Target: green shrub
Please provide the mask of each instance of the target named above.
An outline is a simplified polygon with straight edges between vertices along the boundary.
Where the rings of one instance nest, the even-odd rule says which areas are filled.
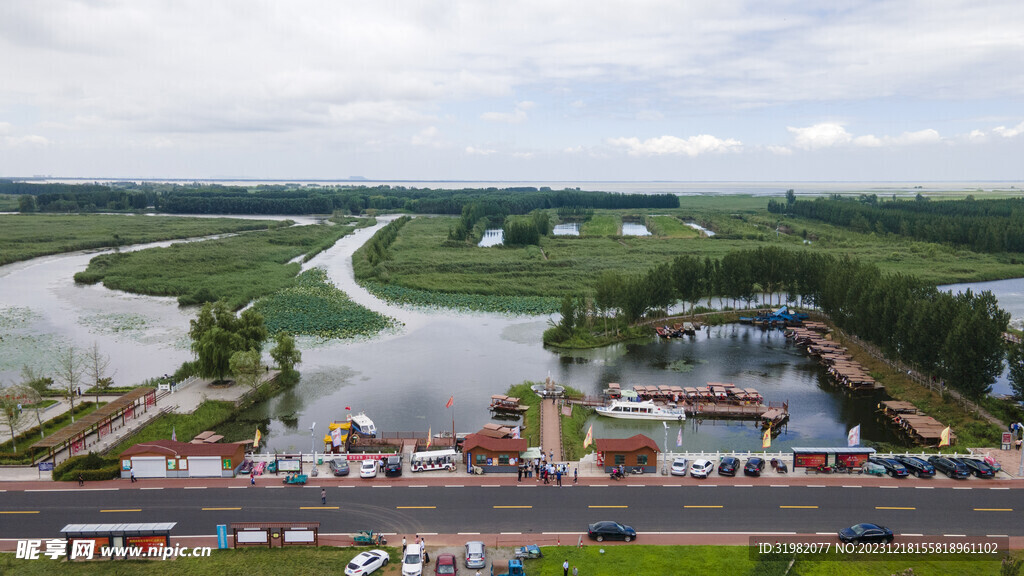
[[[118,458],[106,458],[92,452],[86,455],[73,457],[56,466],[52,472],[52,478],[56,481],[75,481],[81,473],[84,480],[97,481],[107,480],[117,477],[120,472],[120,463]]]

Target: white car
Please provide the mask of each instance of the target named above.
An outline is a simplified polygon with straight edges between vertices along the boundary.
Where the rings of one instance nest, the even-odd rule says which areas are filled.
[[[713,463],[704,459],[697,459],[692,465],[690,469],[690,475],[695,478],[707,478],[709,474],[713,471],[714,467]]]
[[[389,560],[389,555],[384,551],[377,549],[373,550],[365,551],[354,557],[346,567],[345,572],[346,576],[361,576],[371,573],[388,564]]]
[[[671,475],[676,476],[686,476],[689,465],[689,461],[685,458],[681,457],[673,460],[671,470]]]
[[[376,477],[378,468],[376,460],[363,460],[360,469],[360,478],[372,478]]]
[[[402,576],[422,576],[423,570],[423,555],[422,544],[418,544],[414,543],[407,546],[403,559],[402,570]]]

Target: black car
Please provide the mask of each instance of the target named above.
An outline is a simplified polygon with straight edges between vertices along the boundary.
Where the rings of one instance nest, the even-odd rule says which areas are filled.
[[[739,467],[739,461],[736,457],[726,456],[728,457],[723,457],[718,466],[718,474],[724,476],[735,476],[736,472]]]
[[[935,469],[933,465],[920,458],[908,456],[895,456],[894,459],[905,466],[910,473],[916,477],[933,477],[935,474]]]
[[[764,459],[757,457],[753,457],[748,460],[744,467],[743,471],[744,475],[751,476],[759,476],[763,470],[765,465]]]
[[[348,476],[350,471],[349,466],[347,460],[331,460],[329,466],[331,471],[334,476]]]
[[[588,536],[596,541],[600,542],[606,539],[613,540],[623,540],[627,542],[634,540],[637,536],[636,532],[632,527],[623,525],[612,521],[603,521],[590,524],[588,528]]]
[[[928,462],[932,464],[936,470],[945,474],[950,478],[959,479],[964,479],[969,477],[971,473],[970,469],[965,464],[950,458],[939,456],[932,456],[928,458]]]
[[[952,460],[957,460],[964,464],[977,478],[994,478],[995,474],[995,470],[985,462],[974,458],[965,458],[957,458]]]
[[[896,478],[900,478],[908,476],[908,471],[901,463],[891,458],[875,458],[873,457],[868,459],[869,462],[883,466],[891,477]]]
[[[838,535],[841,541],[849,543],[876,543],[885,542],[890,543],[894,540],[894,535],[892,531],[886,527],[874,524],[866,523],[861,523],[839,531]]]
[[[398,476],[402,476],[402,460],[401,456],[389,456],[386,460],[384,468],[385,476],[387,477]]]

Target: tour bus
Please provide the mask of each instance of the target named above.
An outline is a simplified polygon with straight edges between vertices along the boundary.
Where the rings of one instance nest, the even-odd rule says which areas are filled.
[[[410,469],[414,472],[441,470],[455,471],[458,460],[458,453],[452,449],[418,452],[414,453],[410,462]]]

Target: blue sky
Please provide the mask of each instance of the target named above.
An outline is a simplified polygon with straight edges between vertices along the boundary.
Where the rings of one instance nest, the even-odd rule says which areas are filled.
[[[656,2],[462,2],[60,1],[4,0],[0,12],[0,176],[315,178],[538,180],[1023,180],[1024,154],[1024,3],[1017,1]]]

